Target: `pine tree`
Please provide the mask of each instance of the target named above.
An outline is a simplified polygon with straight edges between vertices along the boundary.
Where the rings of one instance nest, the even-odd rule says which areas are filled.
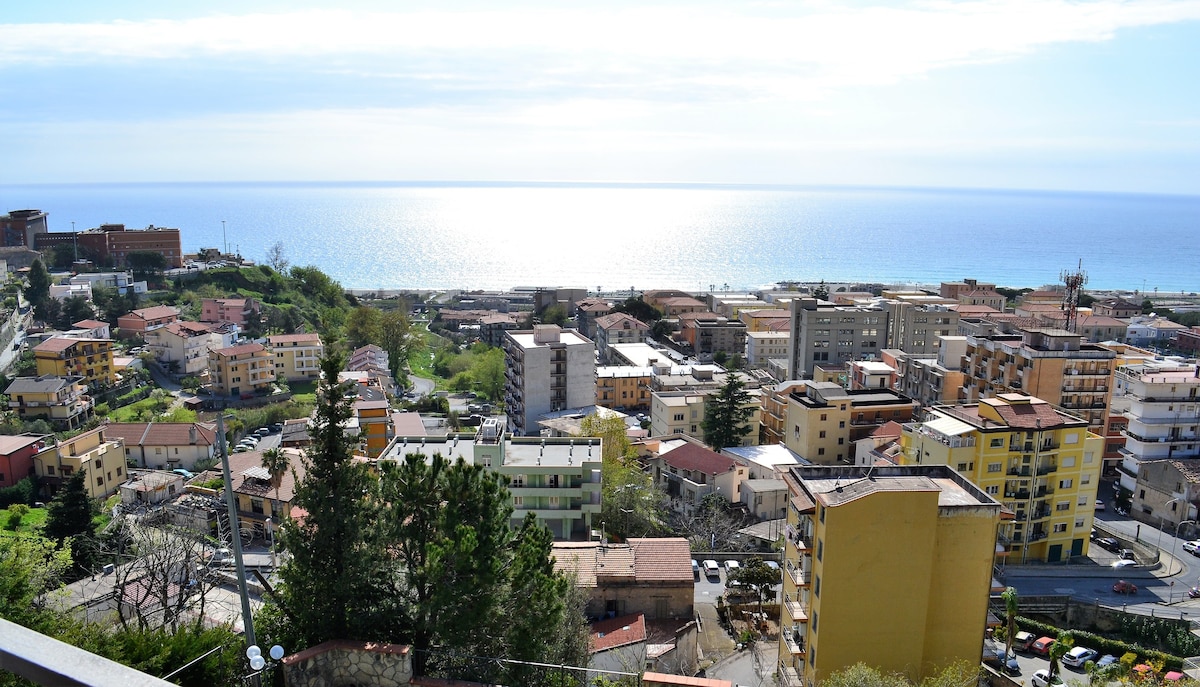
[[[316,419],[312,432],[313,442],[304,458],[305,477],[297,488],[292,504],[306,512],[302,521],[288,519],[282,527],[280,541],[293,557],[281,570],[283,603],[290,615],[285,637],[298,649],[333,639],[376,639],[370,627],[370,577],[377,571],[378,549],[374,534],[376,523],[375,481],[365,465],[352,460],[351,439],[344,434],[343,423],[351,417],[352,407],[336,381],[345,361],[333,352],[322,359]]]
[[[725,382],[718,391],[707,398],[705,404],[705,416],[702,426],[705,433],[705,442],[715,449],[741,445],[741,439],[753,429],[747,424],[754,414],[754,408],[750,405],[753,397],[745,389],[743,382],[739,374],[730,374]]]
[[[60,546],[69,541],[76,572],[80,574],[90,572],[98,557],[97,547],[93,535],[94,531],[92,519],[98,510],[96,502],[91,498],[86,489],[86,473],[80,469],[62,487],[48,506],[47,517],[43,527],[43,535],[53,540]]]

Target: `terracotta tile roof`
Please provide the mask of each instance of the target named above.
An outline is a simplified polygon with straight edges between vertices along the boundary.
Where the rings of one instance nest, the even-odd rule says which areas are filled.
[[[705,306],[705,303],[690,296],[683,296],[679,297],[672,297],[663,299],[661,303],[665,306]]]
[[[609,312],[614,308],[613,304],[605,300],[596,298],[589,298],[576,302],[576,309],[587,312]]]
[[[1013,403],[1006,402],[1003,397],[1010,394],[1004,394],[1001,398],[981,399],[980,403],[990,405],[1010,428],[1025,429],[1051,428],[1065,424],[1065,420],[1051,405],[1040,399],[1028,398],[1029,402]]]
[[[154,422],[150,423],[110,423],[106,425],[106,435],[113,438],[120,437],[126,445],[171,446],[182,446],[193,445],[208,446],[216,444],[217,438],[214,425],[204,423],[179,423]],[[195,429],[195,441],[192,440],[192,429]]]
[[[207,335],[218,329],[215,325],[207,323],[184,321],[179,321],[166,325],[163,329],[175,335],[183,337],[190,337]]]
[[[247,343],[224,348],[214,349],[212,352],[224,357],[231,357],[247,353],[253,353],[266,350],[261,344],[255,343]]]
[[[161,305],[148,308],[133,310],[126,316],[132,316],[147,320],[152,320],[179,316],[180,312],[177,308],[170,306]]]
[[[626,645],[644,641],[648,638],[644,614],[636,614],[617,617],[592,623],[589,630],[590,638],[590,652],[595,653]]]
[[[649,330],[649,326],[641,321],[625,313],[612,313],[600,317],[596,319],[595,324],[598,329],[606,329],[615,328],[619,326],[624,322],[628,321],[632,329]]]
[[[77,339],[61,337],[53,337],[39,344],[33,348],[34,351],[47,352],[63,352],[71,348],[83,340]]]
[[[310,342],[320,344],[321,340],[319,334],[315,333],[303,333],[299,334],[277,335],[268,337],[268,342],[272,345],[283,343],[297,343]]]
[[[275,491],[269,482],[245,475],[244,471],[262,467],[262,451],[249,451],[247,452],[230,454],[229,458],[233,489],[237,493],[274,499]],[[294,496],[297,481],[303,479],[305,472],[300,450],[283,448],[283,453],[289,457],[289,469],[283,475],[279,492],[279,501],[289,503]]]
[[[785,309],[773,308],[771,309],[767,309],[748,311],[749,316],[757,319],[770,318],[790,318],[790,312]]]
[[[691,556],[688,540],[682,538],[629,538],[628,543],[633,553],[635,574],[637,581],[662,581],[690,583],[694,580],[690,562]]]
[[[555,542],[552,547],[555,569],[562,572],[575,572],[577,586],[581,588],[593,588],[598,586],[600,582],[607,582],[615,579],[630,581],[634,579],[634,565],[632,549],[625,544],[602,545],[598,542]]]
[[[681,322],[687,321],[710,320],[716,320],[724,317],[712,311],[693,311],[695,312],[684,313],[679,315],[678,318]]]
[[[722,474],[734,469],[736,462],[726,456],[721,455],[702,446],[689,442],[660,455],[664,462],[672,467],[712,475]]]
[[[101,327],[109,326],[107,322],[90,319],[87,319],[72,323],[72,327],[83,329],[93,329]]]
[[[871,436],[876,437],[898,437],[902,435],[902,425],[894,421],[889,421],[881,426],[872,433]]]
[[[34,444],[44,441],[48,435],[20,434],[22,435],[0,435],[0,455],[7,456],[15,452]]]

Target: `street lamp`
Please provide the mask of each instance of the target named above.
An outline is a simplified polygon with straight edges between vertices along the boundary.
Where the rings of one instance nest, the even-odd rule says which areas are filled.
[[[223,239],[223,254],[228,254],[228,248],[226,230],[226,220],[221,220],[222,225]]]
[[[1196,520],[1182,520],[1176,525],[1174,537],[1172,541],[1171,559],[1167,573],[1170,577],[1175,557],[1175,549],[1178,542],[1180,527],[1184,524],[1189,523],[1193,524],[1197,522]],[[1182,571],[1182,564],[1181,566],[1181,573]]]
[[[273,532],[274,530],[274,523],[272,518],[268,517],[265,522],[266,527],[270,540],[270,547],[272,571],[275,571],[277,567],[275,544]]]

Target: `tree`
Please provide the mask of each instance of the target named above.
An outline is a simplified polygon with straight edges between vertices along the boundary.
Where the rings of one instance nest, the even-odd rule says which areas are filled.
[[[547,307],[541,313],[540,318],[543,324],[553,324],[561,326],[565,325],[567,321],[567,316],[566,309],[561,305],[555,304]]]
[[[1050,681],[1053,683],[1060,670],[1059,660],[1067,654],[1074,645],[1074,636],[1069,632],[1059,632],[1056,639],[1050,646],[1048,653]]]
[[[113,584],[117,597],[126,601],[117,605],[118,620],[122,628],[142,631],[164,629],[176,633],[189,617],[204,618],[208,590],[213,586],[207,575],[199,574],[198,569],[204,559],[205,543],[192,532],[170,527],[147,528],[122,518],[115,527],[119,532],[114,536],[122,540],[121,546],[134,553],[126,563],[118,567],[113,574]]]
[[[1009,585],[1002,594],[1001,597],[1005,605],[1006,615],[1006,626],[1005,661],[1008,655],[1013,653],[1013,642],[1016,631],[1016,618],[1019,611],[1018,594],[1017,590],[1013,587]]]
[[[602,417],[596,412],[585,417],[581,424],[581,437],[600,437],[602,450],[601,505],[601,518],[605,524],[606,532],[622,539],[632,536],[648,536],[662,529],[666,507],[666,494],[654,485],[652,477],[642,469],[628,439],[624,420],[617,416]]]
[[[279,505],[279,491],[284,476],[290,467],[290,456],[285,453],[279,448],[272,448],[264,451],[262,455],[261,464],[270,474],[270,481],[275,493],[274,504]]]
[[[382,314],[380,310],[366,306],[357,307],[346,317],[345,326],[345,333],[348,344],[353,350],[369,344],[377,344],[382,338]]]
[[[379,331],[380,337],[376,343],[388,354],[389,364],[389,369],[394,379],[401,380],[407,367],[408,360],[414,349],[421,341],[419,337],[413,335],[411,324],[405,312],[406,308],[398,308],[381,313],[379,324]]]
[[[954,687],[973,686],[979,681],[980,665],[964,661],[959,661],[946,666],[939,671],[930,673],[921,681],[917,682],[897,673],[887,673],[877,668],[860,663],[831,673],[821,681],[821,687]]]
[[[713,492],[704,496],[696,507],[676,513],[674,517],[674,529],[687,538],[693,551],[741,550],[739,531],[743,524],[730,513],[728,498],[719,492]]]
[[[35,629],[39,628],[44,602],[44,594],[58,587],[71,566],[71,559],[68,549],[56,547],[53,541],[39,537],[6,537],[0,537],[0,617]]]
[[[41,259],[35,259],[32,264],[28,276],[28,281],[24,290],[24,296],[27,301],[36,308],[48,299],[51,282],[51,277]]]
[[[286,274],[290,264],[289,260],[285,257],[284,245],[282,241],[277,241],[268,249],[266,257],[266,264],[280,274]]]
[[[291,503],[308,513],[302,521],[286,519],[280,531],[280,542],[291,554],[291,559],[281,570],[280,596],[289,616],[279,633],[297,649],[332,639],[365,639],[377,637],[369,628],[367,611],[363,607],[371,597],[371,579],[378,571],[374,532],[378,524],[376,502],[372,497],[377,487],[366,465],[352,460],[352,443],[341,428],[354,412],[343,387],[336,382],[345,362],[341,355],[331,352],[322,358],[315,423],[310,431],[313,441],[304,458],[305,474]]]
[[[490,348],[482,354],[478,356],[472,366],[471,371],[480,394],[490,401],[497,402],[503,398],[506,379],[505,359],[503,350],[499,348]]]
[[[829,289],[825,281],[821,279],[821,282],[813,289],[812,293],[813,297],[822,300],[828,300],[829,296]]]
[[[648,323],[659,321],[663,316],[661,312],[653,306],[645,302],[641,296],[630,296],[625,301],[614,306],[614,312],[620,312],[625,313],[643,322]]]
[[[741,441],[752,429],[747,425],[754,414],[751,395],[745,389],[744,383],[739,374],[730,374],[725,382],[715,394],[709,395],[705,402],[705,417],[702,425],[705,435],[705,441],[715,449],[741,445]]]
[[[56,324],[61,329],[70,329],[74,322],[92,318],[96,315],[86,297],[82,296],[70,296],[62,301],[61,308]]]
[[[743,565],[731,575],[736,582],[749,588],[754,593],[758,606],[758,612],[762,614],[762,604],[764,599],[769,596],[774,597],[774,586],[781,582],[781,569],[769,567],[761,557],[753,556],[745,561]]]
[[[166,258],[162,253],[154,251],[132,251],[126,257],[126,262],[136,278],[145,279],[151,277],[159,277],[168,264]]]
[[[92,519],[98,509],[96,502],[87,494],[85,480],[87,475],[82,470],[75,473],[62,487],[49,504],[46,520],[43,526],[43,534],[61,546],[69,543],[76,570],[82,573],[90,570],[97,557],[92,537],[93,531]]]

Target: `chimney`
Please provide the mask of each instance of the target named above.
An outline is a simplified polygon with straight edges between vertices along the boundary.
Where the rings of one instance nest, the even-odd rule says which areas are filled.
[[[189,443],[193,445],[197,444],[198,438],[197,431],[194,424],[189,427]]]

